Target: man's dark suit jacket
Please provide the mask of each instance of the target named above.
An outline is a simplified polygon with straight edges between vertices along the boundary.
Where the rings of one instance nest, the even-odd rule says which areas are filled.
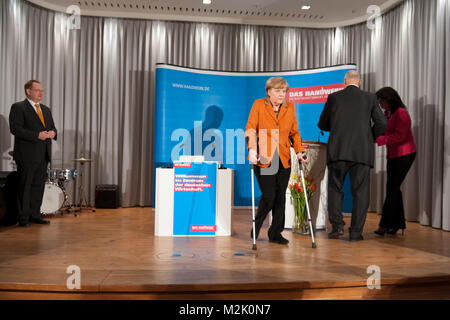
[[[17,162],[22,162],[27,163],[32,162],[51,161],[51,140],[47,139],[43,141],[37,138],[41,131],[50,131],[52,130],[57,133],[50,109],[46,106],[40,103],[40,107],[43,114],[46,128],[42,123],[34,108],[27,99],[12,105],[9,117],[10,129],[11,133],[15,136],[14,149],[14,160]],[[55,141],[57,136],[55,135]]]
[[[386,120],[378,104],[376,96],[369,92],[362,91],[356,86],[351,85],[342,90],[329,95],[319,120],[318,127],[322,130],[330,132],[327,150],[327,159],[328,163],[335,161],[348,161],[366,164],[373,168],[374,160],[374,143],[377,137],[383,134],[386,127]]]

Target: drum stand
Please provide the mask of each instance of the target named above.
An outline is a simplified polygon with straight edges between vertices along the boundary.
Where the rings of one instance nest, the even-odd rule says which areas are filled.
[[[80,172],[79,177],[80,175],[80,180],[79,191],[80,199],[78,207],[74,207],[77,208],[73,210],[75,216],[78,216],[77,212],[81,213],[84,210],[95,212],[94,208],[89,206],[88,203],[87,198],[84,191],[83,182],[83,173],[84,163],[92,161],[89,159],[79,158],[81,159],[76,159],[73,161],[79,162],[81,166],[80,168]],[[82,204],[84,203],[85,205]]]
[[[64,212],[68,213],[73,212],[74,205],[69,203],[68,198],[68,196],[66,190],[66,186],[64,186],[64,183],[61,183],[60,186],[63,191],[64,197],[64,201],[62,205],[60,210],[59,210],[62,216],[64,213]]]

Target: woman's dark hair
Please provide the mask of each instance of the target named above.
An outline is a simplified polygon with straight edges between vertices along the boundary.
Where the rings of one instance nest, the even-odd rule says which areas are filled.
[[[400,97],[397,91],[391,87],[385,87],[380,89],[376,92],[377,99],[386,101],[390,108],[390,111],[392,115],[399,107],[407,109]]]

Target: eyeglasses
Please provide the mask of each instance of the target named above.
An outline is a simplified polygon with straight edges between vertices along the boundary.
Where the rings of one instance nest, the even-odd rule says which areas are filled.
[[[31,89],[29,90],[34,91],[40,93],[44,93],[44,90],[35,89]]]

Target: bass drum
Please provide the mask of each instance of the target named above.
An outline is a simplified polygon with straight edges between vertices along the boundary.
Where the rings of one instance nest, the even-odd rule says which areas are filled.
[[[45,215],[55,214],[60,210],[65,200],[65,194],[62,188],[55,183],[51,182],[46,182],[44,190],[44,193],[41,208],[41,213]]]

